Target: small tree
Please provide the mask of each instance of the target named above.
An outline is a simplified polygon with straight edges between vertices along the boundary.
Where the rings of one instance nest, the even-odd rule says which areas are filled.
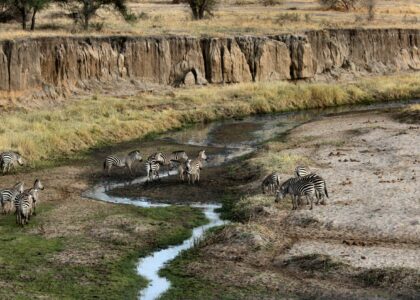
[[[38,12],[41,10],[46,8],[49,4],[51,0],[28,0],[30,8],[32,9],[31,25],[30,29],[33,30],[35,29],[36,17],[37,12]]]
[[[213,11],[215,8],[217,4],[217,0],[188,0],[188,3],[192,11],[193,18],[196,20],[205,18],[204,17],[205,12],[206,13],[211,16],[213,16]]]
[[[92,17],[96,15],[98,9],[104,7],[111,7],[120,13],[127,21],[135,19],[135,17],[133,14],[129,13],[126,5],[125,0],[69,0],[64,2],[69,8],[71,12],[70,16],[77,21],[80,20],[82,21],[82,25],[85,30],[89,29],[89,24]]]
[[[42,9],[43,9],[49,4],[50,0],[0,0],[0,5],[2,9],[4,15],[3,19],[6,21],[15,20],[19,20],[21,23],[24,30],[27,28],[27,22],[30,15],[32,12],[31,30],[34,30],[35,26],[36,13]]]

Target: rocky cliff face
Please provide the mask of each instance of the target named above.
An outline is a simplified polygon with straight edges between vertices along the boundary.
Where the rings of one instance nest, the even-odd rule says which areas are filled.
[[[126,80],[147,83],[170,85],[218,83],[232,83],[256,81],[291,80],[314,78],[321,74],[333,74],[339,71],[384,73],[405,70],[420,70],[420,30],[332,30],[307,32],[301,35],[284,35],[261,37],[248,36],[229,38],[155,37],[98,37],[94,38],[72,37],[51,37],[9,41],[0,41],[0,91],[21,92],[41,91],[47,93],[53,89],[55,95],[65,93],[75,87],[83,88],[90,82],[106,83]]]

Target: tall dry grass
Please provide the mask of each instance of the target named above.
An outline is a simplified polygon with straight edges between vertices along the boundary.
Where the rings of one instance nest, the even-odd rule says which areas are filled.
[[[324,107],[373,101],[384,101],[420,97],[420,75],[368,78],[354,83],[341,84],[311,83],[294,84],[285,82],[240,84],[222,87],[212,86],[196,89],[179,89],[167,95],[145,94],[127,99],[95,97],[71,103],[62,107],[9,112],[0,114],[3,121],[0,125],[0,150],[12,149],[20,151],[26,159],[34,165],[39,161],[64,158],[92,147],[140,138],[152,133],[158,133],[184,126],[189,123],[206,122],[221,118],[261,113],[268,113],[292,110]]]

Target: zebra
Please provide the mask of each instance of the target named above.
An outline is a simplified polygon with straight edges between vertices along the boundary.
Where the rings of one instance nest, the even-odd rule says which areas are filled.
[[[308,167],[302,166],[297,166],[295,169],[295,177],[302,177],[310,174],[311,173]]]
[[[32,214],[36,215],[36,207],[39,202],[39,192],[40,190],[44,190],[44,186],[43,185],[39,179],[36,179],[32,188],[28,189],[27,189],[16,197],[15,200],[14,204],[16,212],[18,211],[20,205],[23,198],[27,198],[26,194],[30,195],[32,198],[32,205],[31,216]]]
[[[274,193],[276,188],[280,185],[280,175],[276,172],[274,172],[266,176],[261,185],[263,194],[265,194],[267,190],[267,188],[269,192]]]
[[[188,156],[185,151],[181,150],[177,151],[174,151],[169,154],[166,154],[162,152],[157,152],[149,156],[148,160],[152,160],[152,159],[156,160],[163,166],[168,166],[168,175],[170,175],[169,171],[173,169],[176,162],[177,163],[182,163],[188,160]]]
[[[110,176],[110,171],[113,166],[121,168],[128,168],[129,171],[131,175],[133,175],[132,168],[133,163],[136,161],[142,162],[142,155],[141,157],[139,150],[135,150],[130,152],[125,156],[123,157],[114,156],[116,155],[111,155],[106,157],[104,162],[103,165],[104,170],[108,170],[107,171],[108,176]]]
[[[153,159],[149,160],[149,158],[145,164],[147,177],[147,181],[153,181],[155,175],[156,178],[157,176],[157,179],[160,179],[159,175],[159,171],[161,163],[157,160]]]
[[[198,155],[197,158],[189,162],[189,167],[187,164],[186,166],[188,178],[188,182],[193,184],[197,181],[198,183],[200,179],[200,170],[202,169],[203,165],[203,161],[207,161],[207,155],[205,154],[205,150],[201,150]]]
[[[292,206],[293,204],[292,210],[296,210],[299,204],[302,197],[305,196],[308,204],[310,198],[310,209],[313,210],[313,200],[316,196],[315,187],[313,183],[308,180],[301,178],[290,178],[283,183],[277,191],[275,202],[278,202],[284,198],[287,194],[291,195],[292,199]]]
[[[329,198],[325,180],[320,176],[314,173],[310,173],[310,174],[300,177],[301,178],[309,181],[313,183],[315,187],[316,191],[316,196],[317,200],[316,204],[318,204],[321,199],[321,204],[325,204],[325,197]]]
[[[21,182],[17,182],[12,188],[8,189],[0,190],[0,200],[2,208],[3,213],[6,214],[12,213],[15,211],[15,207],[14,202],[16,197],[20,194],[24,192],[24,184]]]
[[[178,167],[178,172],[180,180],[184,181],[185,176],[189,177],[188,176],[189,171],[190,173],[191,168],[191,164],[192,160],[191,159],[187,159],[184,163],[180,163]]]
[[[23,193],[19,195],[19,205],[17,206],[16,213],[16,223],[19,225],[23,226],[29,222],[30,217],[33,212],[34,204],[34,198],[32,194],[30,193]]]
[[[11,171],[11,169],[15,169],[16,164],[19,164],[21,167],[24,163],[24,161],[22,157],[19,152],[16,152],[11,151],[7,152],[4,152],[0,154],[0,169],[1,169],[3,174],[4,174]]]

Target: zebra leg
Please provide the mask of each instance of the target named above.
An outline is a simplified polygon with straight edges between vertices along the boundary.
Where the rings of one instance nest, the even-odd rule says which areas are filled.
[[[313,196],[310,196],[310,210],[314,209],[313,208]],[[308,203],[308,200],[309,196],[306,196],[307,200]]]

